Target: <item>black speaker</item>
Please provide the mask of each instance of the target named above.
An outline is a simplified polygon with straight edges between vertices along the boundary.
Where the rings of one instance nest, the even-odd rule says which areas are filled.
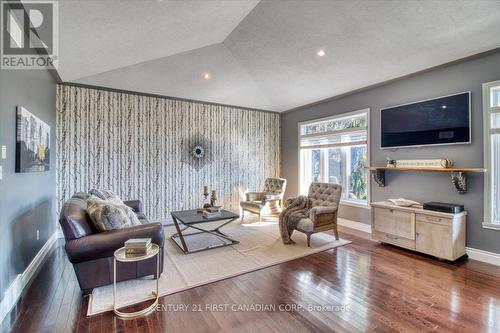
[[[447,213],[456,214],[464,211],[464,205],[452,204],[448,203],[432,202],[428,202],[423,204],[423,209],[425,210],[429,210]]]

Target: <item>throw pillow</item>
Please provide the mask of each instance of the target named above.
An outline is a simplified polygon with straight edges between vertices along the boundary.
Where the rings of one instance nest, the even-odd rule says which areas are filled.
[[[141,225],[141,223],[131,208],[123,204],[121,204],[111,200],[102,200],[101,198],[92,195],[87,201],[87,212],[89,215],[97,230],[101,231],[106,231],[131,227],[137,225]]]
[[[97,197],[103,200],[109,200],[114,202],[123,204],[123,202],[119,196],[110,190],[102,189],[90,189],[89,194]]]

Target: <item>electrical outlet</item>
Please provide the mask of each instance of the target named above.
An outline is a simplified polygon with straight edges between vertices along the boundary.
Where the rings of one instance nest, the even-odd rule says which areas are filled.
[[[39,230],[37,230],[36,235],[37,242],[40,238],[40,234]]]
[[[1,150],[1,158],[3,159],[7,159],[7,147],[4,145],[2,145]]]

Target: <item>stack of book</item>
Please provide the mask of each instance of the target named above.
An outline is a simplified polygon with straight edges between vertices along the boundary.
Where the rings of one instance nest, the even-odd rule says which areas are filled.
[[[202,216],[205,218],[210,218],[220,216],[222,212],[222,206],[218,206],[214,207],[211,207],[207,208],[203,211]]]
[[[126,257],[137,257],[146,255],[151,249],[152,245],[151,240],[151,238],[133,238],[135,239],[130,239],[125,242],[125,253]]]
[[[221,212],[219,211],[212,212],[207,210],[205,210],[202,214],[203,217],[206,218],[211,218],[221,216]]]

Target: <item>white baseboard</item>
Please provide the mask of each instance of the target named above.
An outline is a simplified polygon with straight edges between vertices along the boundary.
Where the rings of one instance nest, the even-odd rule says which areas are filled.
[[[46,257],[54,245],[58,237],[58,233],[56,230],[46,242],[28,266],[23,273],[17,275],[16,277],[5,292],[0,304],[0,323],[2,322],[18,301],[24,289]]]
[[[338,222],[337,220],[338,225],[365,232],[371,234],[371,226],[372,225],[359,222],[341,218],[338,218]]]
[[[470,260],[471,259],[495,265],[500,266],[500,254],[472,248],[466,247],[466,252]]]

